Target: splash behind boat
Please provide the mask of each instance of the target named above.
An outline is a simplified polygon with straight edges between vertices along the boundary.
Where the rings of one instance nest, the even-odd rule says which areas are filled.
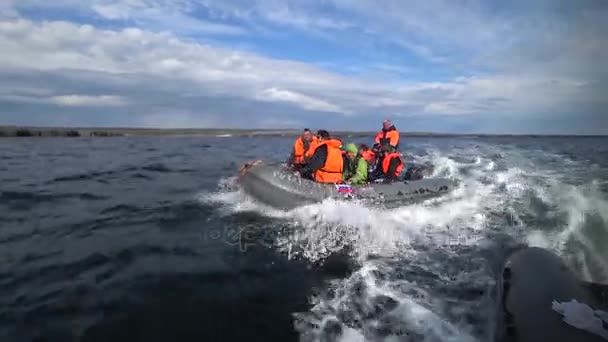
[[[322,184],[300,177],[289,171],[278,166],[270,166],[258,160],[247,164],[240,169],[240,182],[245,192],[261,202],[279,209],[292,209],[299,206],[317,203],[329,198],[338,199],[366,199],[383,202],[411,203],[442,195],[452,190],[456,184],[452,181],[447,179],[423,179],[410,181],[394,182],[389,184],[379,183],[374,183],[362,185],[346,185]]]

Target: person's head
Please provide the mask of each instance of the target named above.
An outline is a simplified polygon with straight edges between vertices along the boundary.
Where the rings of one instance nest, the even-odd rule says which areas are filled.
[[[318,137],[319,141],[328,140],[330,139],[330,135],[328,131],[324,130],[319,130],[317,133],[317,139]]]
[[[392,145],[386,144],[387,145],[383,145],[380,149],[380,152],[383,154],[389,154],[395,151]]]
[[[312,132],[307,128],[305,128],[302,133],[302,138],[307,141],[313,140],[312,139]]]
[[[346,146],[346,152],[347,156],[351,159],[353,159],[357,156],[358,152],[358,150],[355,144],[351,143]]]
[[[362,144],[359,146],[359,150],[364,152],[369,150],[369,148],[366,144]]]
[[[392,126],[392,122],[388,119],[387,119],[383,121],[383,129],[388,129]]]

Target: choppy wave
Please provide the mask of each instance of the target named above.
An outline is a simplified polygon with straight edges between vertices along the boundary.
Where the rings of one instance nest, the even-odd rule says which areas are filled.
[[[286,211],[263,206],[241,192],[233,176],[241,162],[259,157],[279,162],[288,152],[291,139],[267,137],[223,139],[198,137],[186,138],[43,140],[14,140],[0,147],[7,162],[0,166],[0,215],[3,219],[0,240],[4,258],[0,268],[0,339],[10,341],[55,340],[135,340],[147,336],[149,340],[200,339],[245,340],[255,337],[266,340],[383,341],[492,340],[495,274],[509,250],[521,244],[543,245],[563,256],[587,280],[606,279],[608,166],[605,141],[575,140],[570,145],[543,139],[407,139],[408,162],[433,163],[435,176],[457,179],[461,185],[449,195],[409,206],[391,208],[360,202],[327,201]]]
[[[322,260],[334,253],[346,251],[358,262],[360,269],[347,278],[334,281],[321,295],[311,298],[312,311],[296,314],[297,326],[304,340],[387,341],[405,338],[423,341],[447,341],[486,340],[491,338],[493,326],[492,296],[494,277],[489,261],[483,258],[484,249],[496,248],[498,235],[507,235],[511,244],[526,243],[551,249],[580,267],[588,280],[607,280],[608,255],[603,247],[608,240],[608,204],[597,183],[570,185],[568,177],[542,165],[517,150],[478,145],[463,151],[441,151],[430,148],[409,157],[417,162],[427,162],[435,165],[434,176],[461,180],[461,186],[447,196],[418,204],[389,209],[374,207],[361,203],[330,200],[286,211],[275,210],[258,203],[233,187],[229,191],[202,195],[203,200],[224,203],[223,210],[230,212],[252,211],[284,221],[286,226],[294,228],[276,238],[276,247],[290,258],[303,257],[312,261]],[[534,155],[572,165],[576,162],[558,155],[535,150]]]

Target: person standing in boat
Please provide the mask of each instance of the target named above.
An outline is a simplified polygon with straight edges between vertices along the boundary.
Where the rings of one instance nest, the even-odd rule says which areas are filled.
[[[300,136],[296,140],[293,147],[292,152],[287,163],[288,166],[293,168],[297,170],[301,169],[307,162],[307,152],[309,157],[313,154],[308,152],[314,148],[314,143],[316,142],[316,138],[308,128],[305,128]]]
[[[363,184],[367,183],[368,177],[368,163],[359,152],[356,145],[352,143],[346,145],[347,167],[345,167],[344,178],[345,179],[344,183],[349,184]]]
[[[374,149],[379,150],[382,146],[389,145],[398,150],[399,145],[400,135],[399,131],[398,131],[389,119],[383,121],[382,129],[376,136],[374,142],[375,142]]]
[[[401,181],[405,179],[405,164],[400,153],[397,152],[395,148],[391,145],[384,145],[380,150],[381,155],[379,169],[379,173],[384,180],[385,183],[389,183],[395,181]]]
[[[341,143],[339,140],[331,138],[329,132],[325,130],[319,130],[317,133],[317,144],[310,160],[301,170],[302,176],[313,179],[314,181],[322,183],[333,183],[337,184],[342,182],[342,175],[344,167],[344,163],[342,153],[340,149]]]

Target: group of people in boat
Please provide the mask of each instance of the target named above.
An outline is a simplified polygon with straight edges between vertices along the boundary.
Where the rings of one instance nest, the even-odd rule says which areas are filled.
[[[301,135],[296,140],[287,165],[302,176],[321,183],[348,184],[363,184],[376,181],[389,182],[405,179],[405,163],[401,155],[398,151],[400,136],[398,131],[388,118],[383,123],[382,128],[375,137],[374,144],[371,149],[366,144],[357,145],[350,143],[345,146],[340,139],[332,138],[329,132],[325,130],[319,130],[314,136],[309,129],[304,129]]]

